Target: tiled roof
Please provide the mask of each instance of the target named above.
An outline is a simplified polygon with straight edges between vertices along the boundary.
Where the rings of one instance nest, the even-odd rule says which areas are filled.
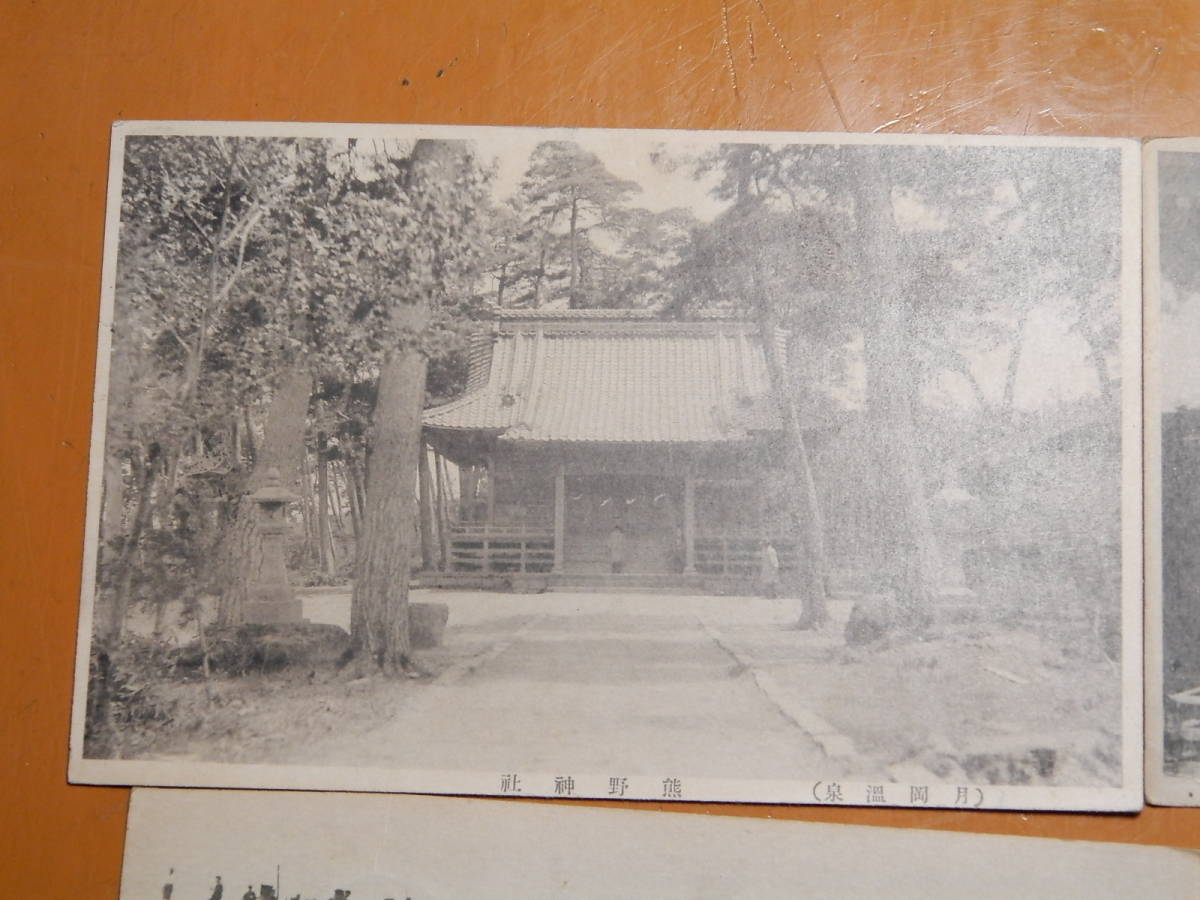
[[[640,315],[632,316],[546,316],[505,321],[492,326],[490,355],[474,343],[467,394],[447,404],[425,411],[424,422],[429,428],[492,431],[502,440],[546,442],[555,441],[606,442],[719,442],[743,440],[752,432],[778,429],[778,413],[769,397],[766,363],[754,328],[734,321],[666,322]]]
[[[612,321],[664,321],[660,313],[653,309],[633,308],[628,309],[608,308],[589,308],[581,309],[559,308],[493,308],[486,314],[487,318],[504,321],[589,321],[599,320]],[[688,321],[737,320],[737,316],[729,311],[712,309],[695,311],[689,314]]]

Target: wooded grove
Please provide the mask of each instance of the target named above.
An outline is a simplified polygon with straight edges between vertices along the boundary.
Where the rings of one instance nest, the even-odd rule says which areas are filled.
[[[1119,528],[1116,490],[1095,491],[1094,458],[1062,450],[1062,435],[1086,433],[1104,462],[1099,478],[1119,478],[1120,159],[1112,149],[908,145],[741,144],[652,150],[661,177],[692,186],[675,209],[644,198],[644,187],[581,142],[542,141],[523,160],[522,177],[504,185],[487,147],[449,140],[131,136],[125,146],[109,378],[96,628],[101,641],[116,642],[133,615],[161,616],[172,602],[195,618],[207,598],[219,598],[219,624],[239,624],[260,551],[252,494],[274,469],[294,495],[288,565],[295,581],[353,585],[351,641],[358,668],[400,673],[410,665],[407,594],[412,570],[439,566],[445,510],[430,498],[452,494],[451,473],[421,445],[421,410],[462,390],[470,326],[491,307],[650,307],[668,318],[719,310],[741,314],[759,327],[788,448],[783,493],[802,544],[801,625],[823,624],[832,569],[853,566],[874,589],[894,594],[907,624],[918,629],[926,613],[939,566],[933,499],[951,467],[992,512],[986,527],[1012,545],[1041,544],[1100,568]],[[1062,390],[1037,385],[1052,353],[1042,331],[1076,347]],[[1021,462],[1040,452],[1064,472],[1046,491]],[[813,438],[812,423],[833,421],[832,438]]]

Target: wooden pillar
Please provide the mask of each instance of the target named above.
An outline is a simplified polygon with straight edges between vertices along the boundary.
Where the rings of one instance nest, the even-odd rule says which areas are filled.
[[[756,479],[752,484],[751,492],[754,499],[754,505],[757,531],[759,539],[775,540],[775,536],[771,534],[770,524],[767,519],[766,512],[766,485],[762,479]]]
[[[439,570],[448,571],[450,567],[449,538],[449,479],[447,471],[445,458],[439,453],[435,451],[435,479],[437,503],[437,526],[440,548]]]
[[[422,570],[431,571],[436,567],[436,550],[434,526],[434,491],[429,459],[429,447],[422,440],[419,444],[418,465],[418,496],[420,543]]]
[[[489,455],[486,460],[486,467],[488,478],[486,506],[486,525],[490,528],[494,523],[494,513],[495,491],[496,486],[495,477],[495,467],[493,457]]]
[[[494,511],[496,487],[494,458],[490,455],[486,459],[488,478],[487,506],[486,511],[486,521],[482,543],[484,563],[484,571],[490,573],[493,569],[493,563],[490,538],[492,528],[494,524]]]
[[[685,552],[684,569],[684,574],[695,574],[695,477],[690,471],[685,474],[684,488],[683,523],[684,548]]]
[[[555,476],[554,536],[554,559],[553,572],[558,573],[563,572],[565,533],[565,502],[566,498],[565,481],[565,464],[560,462],[557,468]]]
[[[478,486],[480,478],[478,466],[473,463],[468,465],[458,464],[459,489],[458,494],[458,520],[462,523],[474,523],[478,521],[477,516]]]

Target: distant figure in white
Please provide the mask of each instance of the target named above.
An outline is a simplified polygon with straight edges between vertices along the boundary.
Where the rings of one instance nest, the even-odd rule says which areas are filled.
[[[624,572],[626,548],[626,539],[622,529],[619,524],[614,526],[607,539],[607,544],[612,573],[619,574]]]
[[[779,574],[780,568],[778,554],[771,541],[763,538],[760,542],[760,577],[761,591],[764,596],[773,599],[778,596],[779,584]]]

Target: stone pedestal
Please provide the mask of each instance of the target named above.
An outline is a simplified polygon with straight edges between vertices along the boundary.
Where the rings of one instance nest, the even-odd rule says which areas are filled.
[[[268,471],[266,484],[249,497],[258,505],[257,532],[260,540],[261,564],[255,577],[247,588],[249,596],[244,612],[244,621],[248,624],[289,624],[303,621],[301,601],[295,597],[287,576],[285,538],[287,533],[286,504],[298,498],[281,486],[278,471],[273,468]]]
[[[948,466],[942,488],[931,500],[931,516],[939,547],[940,567],[937,589],[938,596],[948,598],[974,598],[974,592],[968,587],[963,562],[965,555],[976,535],[978,516],[978,499],[958,485],[956,471]]]
[[[245,607],[245,623],[250,624],[274,625],[279,624],[292,624],[304,621],[302,613],[302,601],[292,594],[290,587],[282,589],[252,585],[250,598]]]
[[[443,603],[409,603],[410,642],[414,649],[427,649],[441,645],[444,631],[448,621],[449,611],[448,605]]]

